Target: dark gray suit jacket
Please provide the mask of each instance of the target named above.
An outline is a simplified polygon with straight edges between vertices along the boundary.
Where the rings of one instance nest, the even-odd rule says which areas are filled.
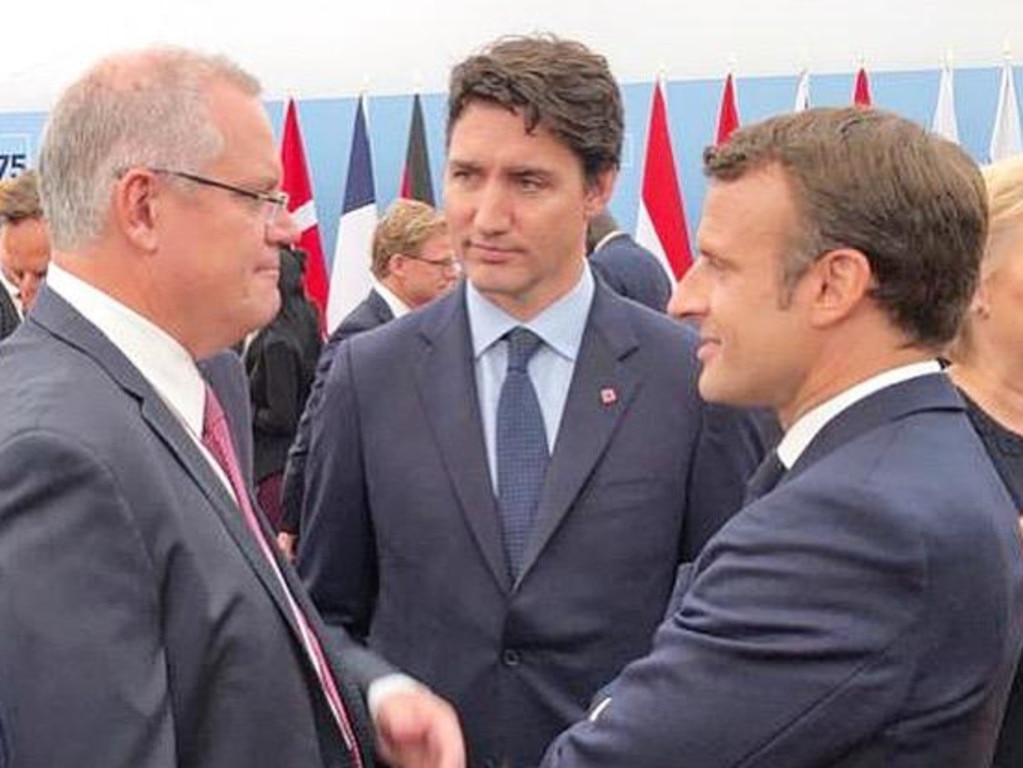
[[[590,255],[589,260],[595,271],[615,292],[660,312],[665,312],[671,296],[672,286],[671,281],[652,253],[638,243],[626,232],[615,232]]]
[[[341,342],[350,337],[375,328],[392,320],[394,316],[389,306],[378,292],[371,290],[368,296],[346,316],[329,338],[320,355],[314,379],[307,402],[298,426],[295,439],[289,452],[283,480],[282,500],[283,516],[281,526],[284,531],[298,534],[300,527],[300,518],[305,482],[305,469],[308,450],[312,415],[322,395],[322,388],[338,346]]]
[[[774,490],[748,506],[716,535],[679,584],[680,601],[655,635],[651,654],[631,665],[606,691],[612,699],[596,720],[575,725],[553,745],[544,768],[654,768],[677,764],[693,768],[978,768],[989,765],[1023,632],[1023,564],[1016,512],[945,375],[935,373],[886,388],[855,404],[825,426]]]
[[[0,349],[0,676],[0,693],[9,761],[18,766],[133,768],[232,768],[351,765],[351,758],[334,725],[280,585],[229,494],[182,425],[133,365],[108,339],[56,294],[44,288],[27,320]],[[371,740],[359,693],[344,664],[334,669],[369,763]],[[278,556],[278,566],[319,634],[326,634],[290,566]],[[381,670],[365,667],[355,670],[362,686]]]
[[[740,504],[745,478],[759,460],[759,447],[747,421],[733,411],[707,408],[697,396],[694,338],[689,329],[620,297],[598,283],[552,458],[534,535],[517,585],[510,580],[486,457],[474,377],[464,287],[419,311],[340,344],[313,423],[299,568],[327,622],[349,630],[454,702],[461,716],[473,766],[499,762],[514,768],[536,764],[554,734],[582,715],[592,695],[630,660],[645,653],[664,610],[679,563],[691,558]]]
[[[21,321],[19,314],[13,300],[4,285],[0,285],[0,339],[6,338],[17,328]]]

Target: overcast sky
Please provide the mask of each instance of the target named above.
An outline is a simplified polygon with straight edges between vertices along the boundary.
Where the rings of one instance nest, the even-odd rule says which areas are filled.
[[[606,0],[389,0],[385,1],[291,0],[273,3],[236,0],[181,0],[146,3],[135,0],[91,0],[81,3],[53,0],[31,0],[4,9],[4,40],[0,53],[0,112],[46,110],[63,84],[102,53],[156,42],[181,44],[229,54],[264,80],[269,99],[291,93],[300,98],[351,95],[363,89],[376,94],[443,91],[449,65],[499,34],[547,30],[584,40],[608,56],[615,72],[624,82],[650,80],[660,71],[670,79],[719,76],[731,67],[740,75],[795,73],[804,66],[818,72],[852,72],[861,60],[872,70],[934,69],[949,51],[957,68],[1000,64],[1007,43],[1017,63],[1023,63],[1023,0],[933,0],[771,0],[627,0],[613,3]]]

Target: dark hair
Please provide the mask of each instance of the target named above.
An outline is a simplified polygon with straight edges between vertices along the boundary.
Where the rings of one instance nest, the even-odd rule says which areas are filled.
[[[548,35],[509,37],[499,39],[452,69],[449,91],[447,137],[449,142],[455,124],[468,105],[479,100],[495,104],[522,115],[528,134],[541,125],[561,141],[580,159],[588,182],[593,183],[601,173],[619,167],[623,132],[623,112],[620,92],[604,57],[594,53],[582,44]]]
[[[861,251],[869,261],[874,280],[871,294],[895,324],[919,344],[931,347],[946,344],[955,334],[977,283],[980,257],[986,237],[987,207],[982,177],[976,165],[962,149],[903,118],[877,109],[827,108],[776,117],[734,132],[726,144],[704,150],[705,173],[713,179],[731,181],[769,165],[779,165],[789,182],[802,223],[782,272],[787,293],[817,258],[829,250],[846,247]]]

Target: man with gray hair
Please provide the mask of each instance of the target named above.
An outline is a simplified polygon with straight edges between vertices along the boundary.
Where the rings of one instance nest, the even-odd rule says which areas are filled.
[[[44,205],[55,249],[49,279],[28,319],[0,351],[0,697],[0,749],[15,765],[220,768],[372,766],[374,734],[383,759],[401,766],[462,766],[459,727],[448,705],[334,631],[328,634],[254,506],[220,404],[194,364],[268,322],[278,310],[278,251],[298,234],[280,190],[281,170],[256,80],[226,60],[170,48],[108,57],[68,88],[52,111],[40,154]],[[369,688],[375,734],[371,733],[361,692]]]

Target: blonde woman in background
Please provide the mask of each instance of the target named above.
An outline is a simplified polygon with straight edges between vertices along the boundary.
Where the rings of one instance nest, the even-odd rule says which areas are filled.
[[[982,264],[980,281],[959,338],[948,354],[951,361],[948,371],[967,403],[970,417],[1018,508],[1023,514],[1023,155],[988,166],[984,172],[990,210],[990,229]],[[994,762],[995,768],[1023,768],[1023,680],[1018,670],[1007,707]]]

